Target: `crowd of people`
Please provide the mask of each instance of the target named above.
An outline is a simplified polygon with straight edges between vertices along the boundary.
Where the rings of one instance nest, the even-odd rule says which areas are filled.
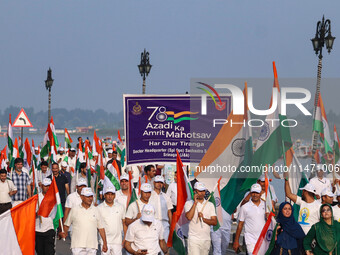
[[[28,199],[36,192],[33,177],[38,181],[39,205],[42,201],[54,178],[58,188],[64,217],[57,229],[52,218],[36,216],[36,254],[55,254],[55,238],[71,238],[71,246],[72,254],[96,254],[99,248],[102,254],[135,254],[140,255],[169,254],[167,243],[173,214],[177,206],[177,186],[175,172],[174,182],[168,185],[165,181],[161,165],[149,165],[142,167],[122,168],[116,150],[109,149],[104,160],[106,169],[110,169],[113,165],[118,166],[115,175],[119,182],[119,191],[112,183],[104,184],[102,190],[98,192],[95,172],[88,172],[86,162],[79,165],[80,172],[76,172],[76,150],[71,148],[66,153],[64,148],[58,148],[57,162],[49,163],[41,158],[39,173],[35,178],[25,166],[22,158],[15,159],[14,170],[0,169],[0,214]],[[277,225],[273,232],[274,244],[269,254],[338,254],[340,242],[340,190],[338,190],[338,180],[333,176],[324,176],[324,169],[318,169],[317,174],[301,189],[301,196],[292,193],[288,175],[283,176],[286,201],[280,204],[276,217]],[[186,202],[184,207],[185,217],[188,223],[187,239],[187,253],[194,255],[207,255],[211,249],[214,255],[226,254],[230,242],[231,224],[238,224],[232,244],[236,254],[241,251],[240,238],[243,230],[247,254],[252,254],[267,219],[266,203],[270,202],[274,206],[278,202],[274,188],[270,185],[272,201],[266,201],[265,177],[261,175],[232,215],[222,209],[222,221],[218,222],[215,205],[206,199],[208,191],[204,183],[194,180],[192,184],[194,194],[193,199]],[[140,186],[140,194],[135,201],[131,201],[129,188],[131,180],[133,187]],[[94,153],[90,164],[95,165],[98,154]],[[218,223],[221,227],[216,231],[212,228]],[[260,250],[257,254],[265,254],[266,250]],[[295,218],[294,209],[298,213]],[[40,157],[37,149],[36,156]]]

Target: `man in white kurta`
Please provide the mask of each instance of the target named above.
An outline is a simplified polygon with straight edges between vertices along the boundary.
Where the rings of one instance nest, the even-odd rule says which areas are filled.
[[[71,244],[72,255],[80,255],[84,254],[91,255],[95,255],[98,247],[97,228],[103,241],[102,251],[105,252],[107,251],[107,244],[105,231],[102,224],[98,209],[92,205],[93,199],[93,193],[91,188],[83,188],[81,192],[81,197],[82,201],[81,205],[74,207],[70,212],[65,222],[64,227],[64,232],[59,233],[62,238],[66,238],[69,227],[72,225],[73,229]]]
[[[187,201],[184,206],[186,218],[190,221],[189,225],[188,240],[188,253],[192,255],[208,255],[209,253],[211,243],[210,230],[210,226],[215,226],[217,223],[217,218],[214,205],[210,202],[204,199],[206,188],[204,184],[200,182],[196,182],[194,186],[194,200]]]
[[[121,204],[114,202],[116,190],[114,186],[108,186],[104,185],[103,193],[105,201],[98,206],[99,213],[101,217],[102,223],[105,230],[107,240],[108,252],[102,252],[103,255],[122,255],[122,232],[124,227],[124,236],[126,232],[125,219],[125,212],[124,208]],[[104,240],[100,239],[101,246]]]
[[[167,242],[169,234],[172,215],[171,211],[173,207],[172,204],[171,200],[163,191],[162,193],[162,189],[164,185],[164,180],[163,176],[159,175],[155,176],[154,183],[154,189],[151,193],[151,198],[150,196],[149,204],[153,205],[156,211],[155,214],[155,218],[160,221],[161,221],[164,231],[164,240]]]
[[[141,218],[134,222],[130,225],[127,231],[125,242],[125,248],[128,252],[132,254],[145,255],[158,255],[162,250],[164,254],[168,254],[168,248],[163,238],[163,228],[161,223],[154,217],[155,211],[154,207],[149,204],[143,206],[141,210]]]
[[[120,176],[120,185],[121,189],[118,191],[116,191],[115,201],[123,206],[125,211],[126,211],[127,207],[128,198],[129,192],[129,176],[125,174],[124,174]]]

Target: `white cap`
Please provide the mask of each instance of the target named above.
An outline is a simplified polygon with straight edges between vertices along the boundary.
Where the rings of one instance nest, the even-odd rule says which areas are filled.
[[[258,181],[264,182],[265,180],[265,174],[262,174],[258,179]]]
[[[201,182],[196,182],[194,186],[194,189],[201,191],[205,191],[206,189],[205,185]]]
[[[64,151],[64,148],[63,147],[59,147],[58,150],[59,151]]]
[[[93,156],[98,156],[98,153],[97,152],[93,152],[92,155]]]
[[[114,152],[112,151],[114,150],[110,149],[106,152],[112,154]]]
[[[85,187],[87,188],[83,188],[81,192],[81,195],[86,196],[86,197],[93,196],[93,193],[91,188]]]
[[[76,152],[76,149],[75,148],[71,148],[70,151],[72,151]]]
[[[85,179],[83,178],[79,178],[76,185],[79,186],[86,186],[87,188],[87,183]]]
[[[262,189],[260,184],[256,183],[252,185],[251,188],[250,192],[262,193],[261,192]]]
[[[35,147],[34,150],[39,150],[39,148],[37,147]]]
[[[67,167],[68,165],[69,164],[65,161],[62,161],[61,164],[62,167]]]
[[[330,197],[334,197],[336,195],[334,193],[329,190],[329,189],[326,188],[322,190],[321,195],[321,196],[325,196],[326,195]]]
[[[314,194],[316,194],[316,192],[315,188],[311,183],[307,183],[303,188],[299,188],[299,190],[305,190]]]
[[[120,181],[125,180],[129,181],[129,176],[126,174],[124,174],[120,176]]]
[[[152,190],[152,186],[148,183],[143,183],[141,186],[141,191],[146,192],[151,192]]]
[[[164,183],[164,179],[163,176],[159,175],[155,176],[154,182],[160,182]]]
[[[143,206],[141,213],[141,220],[144,221],[148,222],[152,222],[154,221],[155,211],[154,207],[150,204],[147,204]]]
[[[336,196],[340,196],[340,191],[338,189],[335,194]]]
[[[103,194],[105,194],[109,192],[114,193],[115,195],[116,190],[114,186],[112,185],[113,186],[109,185],[104,185],[103,192]]]
[[[51,185],[52,181],[50,178],[44,178],[42,182],[43,187],[44,186],[48,186]]]

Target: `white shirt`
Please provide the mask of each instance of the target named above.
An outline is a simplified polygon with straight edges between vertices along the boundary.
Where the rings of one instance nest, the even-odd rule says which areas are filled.
[[[189,226],[188,239],[197,240],[211,240],[210,235],[210,225],[207,224],[202,221],[202,225],[198,217],[198,212],[202,212],[201,211],[205,203],[207,202],[207,203],[202,213],[204,218],[211,219],[212,216],[216,216],[215,208],[213,204],[210,202],[204,199],[203,203],[198,202],[192,219],[189,223]],[[191,200],[186,202],[184,207],[185,211],[186,212],[190,211],[195,201]]]
[[[68,157],[68,163],[69,167],[73,167],[74,171],[75,170],[76,164],[76,156],[72,158],[70,157]]]
[[[37,171],[38,182],[41,182],[46,178],[51,175],[52,175],[52,172],[48,167],[45,173],[44,173],[40,170]],[[31,173],[31,178],[33,178],[33,173]]]
[[[129,206],[126,213],[126,218],[133,219],[137,218],[137,214],[140,212],[141,212],[142,209],[145,204],[139,199],[138,200],[129,205]],[[138,209],[137,204],[138,202],[139,207],[139,211]]]
[[[320,212],[319,212],[321,204],[320,202],[316,200],[311,203],[307,203],[300,198],[302,197],[297,196],[296,204],[300,206],[299,216],[298,218],[298,222],[302,228],[305,234],[307,234],[313,224],[319,222],[320,218]]]
[[[65,207],[69,208],[73,208],[77,206],[81,205],[82,201],[80,196],[77,191],[76,191],[72,193],[68,196],[67,196],[65,204]]]
[[[97,229],[102,229],[103,227],[100,217],[98,209],[92,205],[86,210],[81,204],[71,209],[67,219],[65,223],[66,226],[72,226],[72,231],[71,248],[89,248],[96,249],[98,248],[97,233]]]
[[[247,245],[250,244],[256,244],[257,241],[266,222],[265,217],[265,203],[261,200],[259,206],[255,205],[251,200],[244,205],[240,207],[239,220],[240,221],[244,222],[245,229],[244,231],[245,241]]]
[[[11,180],[7,180],[6,178],[5,182],[0,181],[0,203],[8,203],[12,201],[11,197],[9,196],[9,192],[17,190],[16,186],[14,184]]]
[[[125,217],[125,212],[124,208],[121,204],[117,203],[115,203],[111,206],[107,205],[105,201],[99,205],[98,208],[99,213],[101,217],[102,223],[104,227],[106,235],[107,242],[108,244],[112,244],[121,245],[122,243],[122,236],[123,226],[122,221]],[[100,238],[101,245],[103,243],[102,239]]]
[[[172,203],[172,204],[176,206],[177,204],[177,184],[176,182],[172,182],[168,187],[166,194],[171,199]]]
[[[332,207],[334,220],[336,220],[336,221],[340,222],[340,207],[337,205],[336,205]]]
[[[163,233],[163,229],[162,225],[159,221],[155,219],[153,223],[149,226],[139,219],[129,225],[126,235],[125,240],[132,243],[130,247],[136,251],[139,249],[147,249],[148,255],[157,255],[161,250],[159,244],[159,240],[164,240]]]
[[[157,192],[153,190],[151,193],[151,195],[149,200],[149,204],[153,205],[155,209],[155,218],[161,221],[169,221],[168,214],[168,210],[171,210],[173,207],[172,203],[170,199],[165,193],[161,192],[159,193],[161,194],[157,194]]]
[[[115,202],[116,204],[116,202],[120,204],[124,207],[124,211],[126,211],[127,207],[127,204],[128,196],[123,193],[122,190],[120,190],[116,192]]]
[[[310,182],[315,188],[317,194],[321,196],[321,193],[324,188],[329,189],[331,192],[332,190],[331,184],[329,180],[329,179],[326,178],[320,179],[316,176],[310,180]]]
[[[54,229],[53,220],[51,217],[47,217],[47,218],[40,216],[36,216],[36,218],[35,231],[38,232],[43,233],[48,231],[52,229]],[[39,193],[39,203],[40,205],[42,201],[44,197],[44,196],[42,193]],[[39,208],[37,203],[36,212],[37,212]],[[41,224],[40,221],[40,217],[41,219]]]

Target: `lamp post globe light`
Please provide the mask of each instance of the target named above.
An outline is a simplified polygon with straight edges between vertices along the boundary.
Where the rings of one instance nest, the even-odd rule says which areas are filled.
[[[143,78],[142,94],[145,94],[146,84],[145,85],[146,75],[147,77],[150,71],[152,66],[150,63],[149,56],[149,52],[146,51],[146,49],[143,50],[145,51],[141,53],[141,60],[139,65],[138,66],[139,71],[141,75]]]
[[[49,92],[48,97],[48,124],[51,118],[51,90],[53,83],[54,80],[52,78],[52,71],[50,67],[47,72],[47,79],[45,80],[45,84],[46,88],[48,91]]]
[[[322,21],[317,22],[315,38],[311,39],[315,53],[319,59],[318,63],[317,80],[315,97],[314,104],[314,113],[313,117],[315,118],[316,111],[320,92],[322,63],[322,57],[323,59],[322,51],[325,45],[329,53],[331,52],[335,38],[331,33],[331,22],[328,18],[326,21],[323,15]],[[312,148],[312,164],[317,163],[313,155],[315,154],[317,145],[317,135],[316,131],[313,131]]]

